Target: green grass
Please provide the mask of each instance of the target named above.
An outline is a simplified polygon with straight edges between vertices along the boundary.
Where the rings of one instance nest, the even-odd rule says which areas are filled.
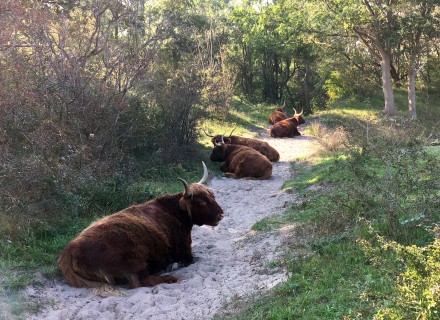
[[[306,260],[292,260],[289,265],[290,276],[288,281],[278,286],[263,298],[253,303],[238,315],[227,317],[218,316],[217,319],[279,320],[286,319],[370,319],[377,309],[386,304],[387,296],[393,291],[394,285],[389,276],[384,276],[389,270],[374,267],[359,244],[346,240],[339,243],[329,243],[321,253]]]

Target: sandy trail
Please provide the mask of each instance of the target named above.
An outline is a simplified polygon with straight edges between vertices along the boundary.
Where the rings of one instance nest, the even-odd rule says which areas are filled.
[[[197,260],[193,265],[170,272],[182,278],[178,284],[162,284],[157,286],[127,290],[128,296],[102,298],[94,296],[88,289],[72,288],[65,283],[54,280],[42,287],[27,288],[24,293],[25,299],[44,305],[38,314],[30,315],[26,319],[63,320],[107,320],[152,319],[157,320],[210,319],[221,310],[226,303],[270,288],[287,278],[283,269],[268,268],[268,264],[282,254],[283,233],[279,232],[257,235],[249,231],[253,224],[265,217],[284,212],[288,204],[296,201],[296,194],[283,192],[280,189],[284,182],[291,177],[291,164],[296,158],[316,152],[317,144],[312,138],[305,136],[291,138],[273,139],[262,129],[257,138],[265,140],[279,151],[281,157],[280,162],[274,164],[272,177],[268,180],[239,180],[224,178],[213,178],[208,185],[215,191],[217,201],[223,208],[225,217],[216,228],[194,226],[192,234],[193,240],[193,253]]]

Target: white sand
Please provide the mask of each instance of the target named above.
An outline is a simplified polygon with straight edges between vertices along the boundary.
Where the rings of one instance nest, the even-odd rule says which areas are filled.
[[[279,189],[292,174],[290,161],[294,161],[298,157],[313,153],[318,145],[312,138],[305,136],[292,138],[272,139],[263,129],[257,138],[267,141],[278,150],[281,156],[280,162],[274,164],[273,175],[269,180],[237,180],[226,178],[213,178],[208,185],[215,191],[217,201],[223,208],[225,217],[216,228],[194,226],[192,234],[193,240],[193,253],[197,260],[190,266],[170,272],[180,277],[181,281],[175,284],[162,284],[157,286],[127,290],[128,296],[103,298],[95,296],[87,289],[79,289],[55,280],[42,287],[27,288],[23,293],[26,300],[37,302],[44,306],[37,315],[28,315],[26,319],[63,320],[108,320],[143,319],[163,320],[184,319],[210,319],[217,313],[224,310],[224,304],[270,288],[287,278],[284,270],[268,268],[268,263],[277,259],[282,253],[283,233],[273,232],[260,235],[249,231],[252,225],[263,218],[284,212],[289,204],[296,201],[295,193],[284,193]]]

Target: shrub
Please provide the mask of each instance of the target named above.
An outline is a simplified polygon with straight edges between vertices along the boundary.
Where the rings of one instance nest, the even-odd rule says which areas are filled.
[[[314,122],[308,129],[311,135],[315,136],[323,147],[328,151],[335,151],[342,148],[346,148],[347,138],[347,133],[345,129],[341,126],[340,126],[335,129],[330,129],[323,124],[319,122]]]
[[[396,292],[392,296],[388,307],[383,308],[377,312],[374,319],[419,319],[432,320],[440,318],[440,239],[436,239],[434,242],[425,247],[409,246],[404,246],[394,243],[387,244],[387,247],[391,248],[396,252],[398,257],[405,267],[405,271],[400,274],[397,280]]]

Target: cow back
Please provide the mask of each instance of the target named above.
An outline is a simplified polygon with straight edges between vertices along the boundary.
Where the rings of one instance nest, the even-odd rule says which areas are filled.
[[[270,130],[270,135],[273,137],[290,137],[299,136],[301,135],[296,127],[300,124],[296,116],[289,118],[281,121],[274,124]]]
[[[274,124],[280,121],[288,118],[287,114],[283,111],[281,111],[277,109],[276,111],[273,111],[269,117],[269,122],[270,124]]]
[[[232,173],[234,178],[244,178],[267,179],[271,176],[272,172],[272,165],[268,159],[263,155],[257,151],[251,148],[246,146],[236,145],[227,145],[227,147],[234,149],[229,155],[225,162],[225,172]]]
[[[272,162],[276,162],[279,160],[280,156],[277,150],[271,146],[266,142],[261,140],[236,136],[233,136],[229,137],[229,143],[234,144],[246,146],[251,148],[257,151],[268,158],[268,160]],[[227,140],[224,141],[227,142]]]

